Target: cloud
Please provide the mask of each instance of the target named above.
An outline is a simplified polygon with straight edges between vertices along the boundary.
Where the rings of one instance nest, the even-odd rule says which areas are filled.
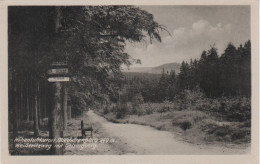
[[[191,31],[191,34],[195,35],[199,35],[201,34],[210,27],[209,22],[208,22],[204,20],[199,20],[199,21],[192,24],[192,27],[190,33]]]
[[[143,66],[153,66],[171,62],[182,62],[183,60],[188,61],[192,58],[199,58],[203,50],[208,50],[211,45],[215,44],[215,46],[218,50],[220,56],[223,52],[229,42],[234,40],[232,30],[232,24],[227,24],[223,25],[219,23],[215,25],[210,24],[207,20],[198,20],[192,24],[188,27],[181,27],[174,29],[171,33],[174,37],[168,36],[162,37],[162,43],[155,43],[146,47],[142,46],[138,46],[134,48],[127,46],[127,52],[134,57],[142,60]]]
[[[169,37],[169,36],[163,38],[163,43],[171,45],[177,48],[182,49],[186,47],[183,46],[189,46],[187,47],[186,48],[191,47],[191,46],[195,48],[195,44],[197,48],[206,48],[208,47],[202,45],[202,43],[208,44],[215,43],[220,43],[220,44],[228,40],[229,38],[228,36],[232,27],[231,28],[231,24],[227,24],[223,26],[222,25],[221,23],[217,24],[216,26],[212,26],[208,21],[204,20],[200,20],[196,22],[195,22],[190,26],[192,27],[183,27],[173,30],[173,37]]]

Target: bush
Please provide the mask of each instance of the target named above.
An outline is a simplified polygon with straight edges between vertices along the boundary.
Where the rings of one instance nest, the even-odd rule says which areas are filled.
[[[226,115],[227,120],[232,121],[237,121],[241,122],[244,121],[251,120],[251,102],[249,98],[241,97],[236,97],[232,98],[222,98],[221,101],[222,106],[219,111],[220,112]]]
[[[85,95],[86,97],[85,93],[77,92],[75,92],[75,93],[71,95],[71,102],[72,116],[75,116],[73,117],[81,115],[85,108],[86,110],[87,106],[86,101]]]
[[[103,114],[107,114],[111,111],[109,111],[109,107],[107,106],[105,106],[103,110]]]
[[[241,122],[249,120],[251,120],[251,103],[250,98],[242,97],[243,96],[231,97],[223,97],[214,99],[208,98],[207,98],[198,90],[185,90],[176,96],[174,101],[175,103],[175,109],[178,110],[197,110],[209,112],[214,115],[220,118],[228,121],[237,121]],[[162,108],[160,112],[164,112],[166,110]]]
[[[129,110],[130,112],[129,114],[139,115],[139,116],[144,114],[143,107],[142,109],[141,105],[143,102],[143,98],[141,94],[140,93],[136,94],[132,97],[131,102],[128,108],[131,110]]]
[[[130,111],[130,114],[136,115],[140,116],[145,114],[145,109],[143,108],[144,107],[138,104],[132,103],[132,107]]]
[[[190,129],[192,125],[191,122],[187,121],[182,122],[180,123],[180,127],[184,130]]]
[[[185,111],[176,112],[173,118],[172,124],[175,125],[179,126],[181,129],[185,130],[189,129],[198,122],[209,117],[209,116],[204,113],[200,111],[187,111],[189,110]]]
[[[145,109],[139,107],[137,110],[137,115],[140,116],[145,114]]]
[[[193,89],[195,90],[184,90],[184,91],[179,93],[174,99],[174,101],[176,104],[176,106],[178,110],[195,109],[196,105],[198,102],[199,101],[204,100],[205,98],[204,94],[198,89]]]
[[[142,104],[144,101],[142,96],[139,92],[139,94],[134,95],[131,101],[133,102],[131,103],[138,104]]]
[[[133,104],[131,103],[130,113],[128,114],[136,115],[138,111],[137,112],[138,109],[136,108],[139,108],[139,105]]]
[[[151,103],[149,103],[146,105],[142,107],[145,109],[145,114],[152,114],[153,113],[153,109],[152,108]]]
[[[251,120],[251,103],[249,98],[241,97],[231,97],[233,98],[221,97],[223,98],[213,99],[205,99],[197,102],[196,109],[199,110],[206,111],[210,112],[219,117],[220,117],[225,120],[230,121],[237,121],[241,122],[244,121]]]
[[[215,138],[219,141],[228,141],[245,140],[250,140],[250,128],[247,127],[241,128],[241,123],[235,122],[229,122],[223,123],[208,119],[206,119],[202,121],[196,126],[198,127],[197,131],[200,131],[206,133],[206,140],[207,140],[213,137],[214,138]]]
[[[118,103],[116,107],[116,117],[117,119],[122,118],[124,118],[128,112],[127,104],[123,103],[125,104],[122,104]]]

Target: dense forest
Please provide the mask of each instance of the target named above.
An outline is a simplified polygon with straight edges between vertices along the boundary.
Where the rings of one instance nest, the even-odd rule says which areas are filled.
[[[179,75],[172,71],[163,71],[160,78],[156,75],[135,73],[130,74],[126,74],[127,79],[126,82],[127,90],[126,94],[131,100],[132,94],[141,95],[144,102],[162,102],[166,100],[173,101],[176,96],[177,95],[185,90],[191,90],[198,89],[210,98],[225,97],[244,96],[250,98],[251,94],[251,45],[250,40],[237,48],[230,42],[222,55],[218,55],[217,48],[213,47],[207,51],[203,51],[199,59],[190,60],[190,62],[182,62]]]
[[[50,138],[58,138],[63,136],[63,131],[66,130],[67,120],[82,114],[82,112],[95,104],[108,102],[110,98],[116,100],[118,93],[117,91],[123,78],[121,71],[121,65],[129,66],[139,60],[133,59],[130,55],[124,52],[126,41],[133,42],[139,42],[143,41],[145,37],[149,37],[151,44],[153,40],[162,41],[158,31],[167,29],[154,21],[153,15],[137,7],[131,6],[77,6],[73,7],[65,6],[34,7],[26,6],[13,6],[8,8],[8,78],[9,83],[8,87],[9,107],[8,111],[10,142],[21,134],[20,130],[33,131],[33,136],[37,137],[42,129],[42,121],[47,118]],[[47,72],[55,62],[65,62],[69,72],[66,76],[70,76],[70,82],[51,82],[47,81],[49,76]],[[61,154],[62,152],[52,147],[51,154]],[[28,122],[34,122],[33,127],[27,125]],[[15,153],[14,147],[10,153]]]

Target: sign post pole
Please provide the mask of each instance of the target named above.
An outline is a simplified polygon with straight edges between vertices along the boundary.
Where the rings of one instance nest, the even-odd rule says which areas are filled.
[[[50,120],[50,132],[49,137],[52,139],[63,137],[63,130],[66,130],[67,124],[67,118],[66,120],[67,114],[66,116],[67,110],[67,90],[65,84],[61,85],[63,83],[71,80],[68,76],[67,78],[68,71],[67,64],[62,62],[56,62],[52,64],[52,68],[47,72],[49,76],[48,81],[52,83],[52,88],[54,92],[54,96],[53,99],[54,101],[52,109],[49,116]],[[51,150],[52,153],[57,155],[59,154],[63,154],[63,146],[58,143],[53,143]]]

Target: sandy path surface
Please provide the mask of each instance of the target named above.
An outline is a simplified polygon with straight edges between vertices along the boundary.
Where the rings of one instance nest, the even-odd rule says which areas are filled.
[[[150,127],[146,126],[131,124],[127,124],[113,123],[108,121],[104,118],[96,114],[92,110],[87,113],[88,118],[91,123],[99,123],[102,127],[102,131],[110,136],[116,137],[120,139],[120,142],[124,142],[132,150],[134,150],[135,154],[146,154],[161,155],[184,154],[191,154],[189,155],[196,154],[220,154],[224,155],[229,154],[241,154],[250,153],[250,147],[246,149],[233,149],[224,147],[208,146],[204,146],[200,145],[198,146],[187,143],[182,142],[175,139],[173,134],[169,132],[165,131],[160,131]]]

